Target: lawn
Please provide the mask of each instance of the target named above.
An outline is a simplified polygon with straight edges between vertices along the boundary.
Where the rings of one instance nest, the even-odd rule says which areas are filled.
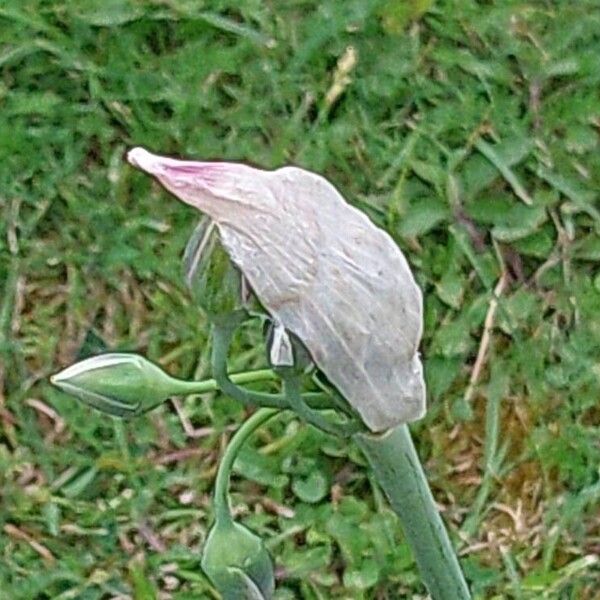
[[[124,162],[125,150],[137,145],[176,156],[247,161],[268,169],[292,163],[328,176],[351,202],[392,235],[407,256],[425,296],[425,330],[422,348],[429,393],[427,417],[412,427],[419,453],[476,598],[593,600],[600,585],[600,0],[437,0],[422,17],[410,18],[401,0],[292,0],[285,2],[210,0],[4,0],[0,6],[0,596],[2,600],[218,598],[199,568],[200,550],[212,518],[210,495],[220,452],[246,411],[219,393],[173,400],[138,420],[123,423],[91,410],[50,386],[48,376],[78,359],[106,349],[142,352],[177,377],[209,377],[208,324],[183,285],[181,254],[199,216]],[[427,596],[398,522],[374,483],[358,450],[287,415],[263,430],[238,460],[233,497],[237,518],[263,536],[277,562],[278,599],[395,599]],[[237,340],[229,369],[239,371],[267,364],[259,324],[247,326]]]

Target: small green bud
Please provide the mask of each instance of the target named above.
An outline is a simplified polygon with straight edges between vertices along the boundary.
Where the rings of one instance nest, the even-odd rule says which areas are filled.
[[[153,408],[164,401],[171,395],[178,392],[182,383],[166,374],[162,369],[143,357],[135,354],[117,353],[108,353],[80,361],[49,378],[51,383],[66,392],[75,396],[85,403],[103,412],[120,417],[128,417],[137,415]]]
[[[220,241],[216,226],[210,219],[204,218],[195,229],[187,245],[184,255],[184,263],[185,279],[194,299],[206,312],[209,317],[214,319],[243,309],[242,288],[242,277],[240,273],[234,266]]]
[[[272,562],[261,538],[242,525],[230,519],[219,519],[209,533],[203,550],[201,566],[209,579],[225,600],[268,600],[272,598],[274,590],[274,575]]]

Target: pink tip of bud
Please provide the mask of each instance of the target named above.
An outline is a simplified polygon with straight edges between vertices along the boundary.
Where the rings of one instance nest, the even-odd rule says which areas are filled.
[[[176,159],[155,155],[140,147],[137,147],[130,150],[127,155],[127,159],[130,164],[152,175],[167,177],[179,177],[192,176],[196,177],[196,182],[202,181],[208,183],[212,182],[214,174],[224,171],[226,167],[217,163],[211,163],[191,161],[183,161]]]
[[[140,169],[149,173],[156,173],[159,169],[159,164],[160,160],[158,156],[152,154],[143,148],[137,147],[129,151],[127,155],[127,159],[130,164]]]

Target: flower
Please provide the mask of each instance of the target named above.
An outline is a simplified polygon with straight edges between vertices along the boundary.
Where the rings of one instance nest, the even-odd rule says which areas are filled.
[[[107,353],[80,361],[52,376],[50,380],[53,385],[78,398],[85,403],[103,412],[120,417],[132,417],[153,408],[178,391],[181,382],[171,377],[156,365],[139,355],[124,353]]]
[[[274,589],[274,576],[272,562],[263,542],[260,538],[244,526],[229,519],[217,520],[209,533],[203,549],[201,567],[225,600],[238,600],[244,598],[259,600],[272,598]]]
[[[402,423],[422,417],[425,411],[425,388],[418,348],[422,331],[422,296],[403,254],[390,236],[371,222],[367,216],[348,204],[331,183],[319,175],[292,166],[266,172],[243,164],[184,161],[155,155],[141,148],[135,148],[128,153],[130,163],[157,178],[162,185],[180,199],[205,213],[217,226],[223,246],[273,320],[299,339],[310,352],[312,359],[360,415],[371,431],[383,431]]]
[[[185,279],[194,299],[203,309],[211,320],[215,321],[232,313],[244,309],[242,294],[242,277],[239,271],[235,268],[221,244],[214,223],[205,217],[196,228],[187,244],[184,256]]]

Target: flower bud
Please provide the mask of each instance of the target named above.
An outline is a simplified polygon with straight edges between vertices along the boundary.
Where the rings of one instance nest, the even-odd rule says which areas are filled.
[[[203,550],[201,566],[206,575],[225,600],[271,600],[274,590],[274,575],[272,562],[261,538],[242,525],[230,519],[219,519],[209,533]]]
[[[299,338],[285,329],[283,325],[272,321],[267,327],[266,334],[267,360],[274,371],[282,375],[290,371],[295,374],[301,374],[312,362],[311,356],[306,348]]]
[[[166,374],[162,369],[143,357],[135,354],[117,353],[108,353],[80,361],[51,377],[51,383],[66,392],[75,396],[85,403],[101,411],[115,416],[124,417],[134,416],[147,411],[166,400],[169,396],[178,392],[182,383]]]
[[[185,279],[194,299],[206,312],[210,319],[214,319],[243,309],[241,275],[232,263],[228,255],[221,244],[215,224],[209,218],[204,218],[199,224],[190,238],[184,254],[184,263]]]

